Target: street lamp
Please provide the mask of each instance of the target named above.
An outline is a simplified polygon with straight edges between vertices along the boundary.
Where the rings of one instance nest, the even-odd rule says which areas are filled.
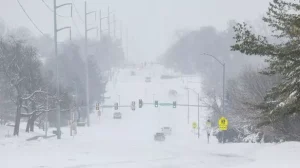
[[[153,101],[154,103],[154,98],[156,94],[153,94]]]
[[[200,137],[200,133],[199,120],[200,120],[199,117],[200,119],[199,112],[199,105],[200,107],[199,103],[200,99],[199,93],[194,90],[195,89],[188,88],[186,89],[194,91],[195,94],[197,94],[198,100],[198,109],[197,118],[198,122],[197,120],[198,124],[198,129],[197,127],[198,131],[198,140]]]
[[[189,88],[187,86],[188,92],[188,115],[187,113],[188,117],[187,115],[188,121],[188,125],[189,123],[189,117],[190,119],[189,114]],[[197,82],[187,81],[187,84],[192,83],[200,83],[202,82]],[[200,87],[200,89],[201,89],[201,88]]]
[[[222,112],[224,115],[224,111],[225,107],[224,109],[225,102],[224,104],[225,100],[225,63],[222,62],[214,56],[210,54],[204,53],[203,53],[199,55],[204,55],[209,56],[213,58],[223,66],[223,94],[222,98],[223,96],[222,101],[222,109],[223,107]]]

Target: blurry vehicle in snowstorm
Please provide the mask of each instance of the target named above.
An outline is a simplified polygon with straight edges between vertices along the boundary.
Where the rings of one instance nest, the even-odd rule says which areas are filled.
[[[154,135],[154,140],[157,141],[165,141],[165,137],[164,133],[159,132]]]
[[[151,83],[151,77],[146,77],[145,80],[145,82],[149,83],[150,81]]]
[[[172,128],[170,127],[165,127],[161,128],[162,132],[163,133],[165,134],[163,135],[171,135],[172,133]]]
[[[135,76],[137,74],[133,71],[131,71],[131,76]]]
[[[120,112],[116,112],[113,114],[113,118],[116,119],[121,119],[122,118],[122,114]]]

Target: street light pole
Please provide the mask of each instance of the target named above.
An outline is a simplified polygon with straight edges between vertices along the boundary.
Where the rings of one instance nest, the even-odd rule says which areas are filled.
[[[224,116],[225,112],[225,63],[222,62],[214,56],[209,54],[204,53],[200,55],[205,55],[213,57],[214,59],[220,63],[223,67],[223,89],[222,93],[223,91],[222,102],[222,112]],[[224,131],[222,131],[222,143],[224,143]]]
[[[199,93],[197,93],[198,97],[198,112],[197,116],[198,120],[198,140],[200,136],[200,131],[199,118],[199,102],[200,100]]]
[[[188,111],[187,115],[188,125],[189,123],[189,117],[190,119],[189,114],[190,116],[189,111],[189,88],[188,91]]]
[[[222,111],[224,115],[225,113],[224,114],[225,110],[225,62],[223,65],[223,105],[222,106],[223,108]]]
[[[153,94],[153,104],[154,102],[154,98],[155,94]]]
[[[188,120],[188,125],[189,123],[189,122],[190,116],[189,118],[190,114],[189,103],[189,88],[188,90],[188,112],[187,116]],[[187,81],[187,85],[188,87],[189,83],[200,83],[201,84],[201,82],[197,82]],[[194,92],[196,93],[195,90]],[[201,86],[202,85],[200,85],[200,86]],[[201,87],[200,88],[201,90]]]
[[[200,108],[199,110],[200,104],[199,105],[200,99],[200,93],[197,92],[193,89],[192,88],[191,90],[195,92],[193,93],[197,94],[198,106],[197,104],[198,108],[197,117],[197,122],[198,124],[197,123],[198,127],[198,140],[200,137]],[[189,91],[190,89],[190,88],[187,88]]]
[[[223,93],[222,93],[223,95],[222,98],[223,96],[222,100],[223,98],[222,102],[222,106],[223,110],[222,108],[222,113],[225,114],[225,63],[222,62],[214,56],[210,54],[204,53],[203,53],[199,55],[204,55],[209,56],[213,58],[223,66]]]

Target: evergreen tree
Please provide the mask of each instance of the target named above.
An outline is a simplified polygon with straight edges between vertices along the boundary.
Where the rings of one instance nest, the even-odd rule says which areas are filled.
[[[277,38],[280,42],[276,43],[273,43],[264,36],[254,34],[252,28],[245,23],[234,26],[236,44],[232,46],[232,50],[240,52],[249,55],[257,55],[265,57],[265,61],[270,65],[260,73],[267,75],[281,74],[284,78],[282,82],[272,89],[270,91],[265,98],[264,103],[259,107],[263,109],[262,115],[260,118],[260,126],[265,125],[271,125],[282,133],[291,135],[295,139],[295,134],[300,135],[300,132],[295,129],[292,121],[299,116],[300,102],[300,47],[299,49],[300,41],[300,15],[298,14],[300,10],[300,2],[298,1],[289,2],[281,0],[274,0],[271,2],[265,17],[263,17],[263,21],[267,23],[273,30],[273,36]]]

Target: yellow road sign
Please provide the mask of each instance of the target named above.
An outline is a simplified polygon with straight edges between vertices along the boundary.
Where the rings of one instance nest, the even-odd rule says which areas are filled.
[[[219,126],[219,129],[222,130],[227,130],[228,128],[228,121],[225,117],[221,117],[218,122]]]
[[[198,123],[194,122],[193,121],[192,126],[195,130],[197,128],[197,124]]]

